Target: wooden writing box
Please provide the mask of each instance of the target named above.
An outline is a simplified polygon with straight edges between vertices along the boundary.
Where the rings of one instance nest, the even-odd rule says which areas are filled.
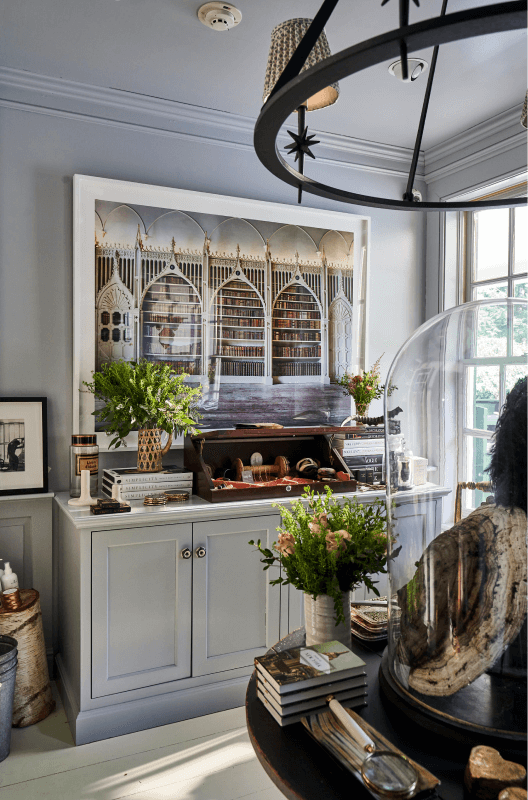
[[[264,465],[273,465],[278,455],[288,459],[290,467],[289,476],[296,477],[295,465],[302,459],[308,457],[320,462],[320,467],[330,467],[348,474],[348,470],[340,454],[332,445],[332,434],[344,431],[338,427],[301,427],[276,429],[230,429],[205,432],[185,439],[184,452],[184,467],[193,471],[193,493],[210,502],[223,502],[275,498],[285,498],[302,495],[306,484],[320,493],[328,485],[337,493],[356,491],[356,481],[352,479],[348,481],[311,481],[295,484],[221,489],[215,488],[212,478],[223,478],[226,470],[231,470],[236,459],[241,459],[245,466],[250,464],[251,455],[256,452],[262,455]]]

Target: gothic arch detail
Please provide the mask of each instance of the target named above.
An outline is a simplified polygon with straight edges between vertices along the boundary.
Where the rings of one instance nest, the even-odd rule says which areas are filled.
[[[329,311],[329,372],[331,381],[335,380],[350,368],[353,358],[353,343],[352,339],[353,329],[353,309],[349,302],[342,296],[338,295],[331,305]]]

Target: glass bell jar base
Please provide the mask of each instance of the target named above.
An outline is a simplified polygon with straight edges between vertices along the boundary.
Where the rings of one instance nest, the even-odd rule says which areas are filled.
[[[386,378],[385,426],[397,410],[402,436],[388,436],[386,461],[389,603],[388,645],[380,672],[380,683],[388,700],[419,724],[466,744],[490,744],[501,751],[526,753],[526,636],[527,590],[526,445],[527,301],[507,298],[471,302],[434,317],[417,330],[399,351]]]

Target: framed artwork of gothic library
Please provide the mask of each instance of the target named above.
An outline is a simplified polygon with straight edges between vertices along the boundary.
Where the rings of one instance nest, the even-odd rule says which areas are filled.
[[[370,224],[368,217],[75,175],[74,184],[74,420],[84,432],[94,430],[94,398],[81,387],[104,362],[144,358],[165,364],[203,387],[201,428],[227,428],[238,422],[274,421],[286,425],[336,424],[349,414],[349,400],[335,381],[343,372],[364,367]]]

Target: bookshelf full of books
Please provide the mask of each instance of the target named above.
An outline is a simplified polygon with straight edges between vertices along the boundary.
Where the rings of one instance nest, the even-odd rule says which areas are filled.
[[[259,294],[244,281],[232,280],[220,289],[215,298],[213,315],[211,351],[211,363],[215,373],[220,375],[221,380],[234,383],[243,382],[253,382],[265,376],[265,326],[264,309]]]
[[[322,381],[321,320],[320,309],[315,297],[304,285],[290,285],[283,290],[276,300],[273,311],[272,330],[272,369],[274,382],[283,383],[306,383]]]
[[[201,304],[197,293],[190,283],[180,276],[165,274],[152,284],[146,293],[142,305],[141,325],[142,329],[142,354],[150,360],[167,364],[177,373],[187,372],[193,379],[200,380],[202,356],[202,325]]]

